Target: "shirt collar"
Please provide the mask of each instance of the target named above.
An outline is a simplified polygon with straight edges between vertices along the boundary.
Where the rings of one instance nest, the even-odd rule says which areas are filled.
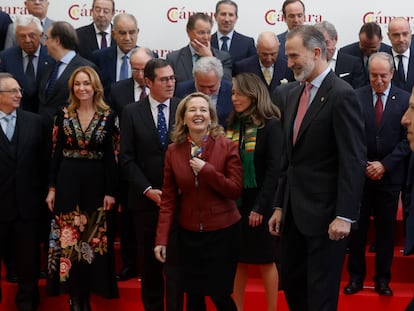
[[[233,30],[226,35],[223,34],[218,31],[217,32],[217,38],[219,42],[223,36],[227,36],[229,38],[230,42],[232,38],[234,33],[234,30]]]

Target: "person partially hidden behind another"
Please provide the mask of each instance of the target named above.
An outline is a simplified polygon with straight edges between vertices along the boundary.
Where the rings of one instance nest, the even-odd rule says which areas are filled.
[[[406,237],[405,244],[404,255],[411,255],[414,251],[414,195],[414,186],[411,191],[411,199],[409,203],[409,212],[407,220],[406,229]],[[414,88],[409,99],[409,105],[407,110],[403,116],[401,122],[407,129],[407,138],[410,146],[410,150],[414,152]],[[408,305],[404,311],[414,311],[414,297]],[[414,155],[412,152],[411,158],[411,162],[414,160]],[[414,173],[410,170],[407,174],[411,175]],[[412,168],[413,163],[410,163],[411,165],[408,167]]]
[[[243,310],[246,283],[248,276],[248,265],[253,264],[258,266],[262,277],[266,295],[267,311],[274,311],[277,305],[278,273],[275,265],[277,250],[277,238],[271,235],[268,229],[267,223],[273,211],[273,201],[280,170],[280,162],[283,143],[282,129],[280,122],[280,111],[271,101],[267,87],[257,75],[252,73],[243,73],[233,77],[233,93],[232,97],[234,110],[230,116],[227,137],[233,140],[238,147],[243,167],[243,192],[238,204],[242,219],[241,251],[235,279],[234,296],[239,311]]]
[[[169,146],[166,154],[162,195],[156,238],[155,255],[160,262],[166,262],[168,253],[168,235],[175,217],[178,217],[179,227],[179,235],[178,246],[181,260],[184,289],[187,295],[187,311],[206,311],[205,296],[210,296],[218,311],[237,311],[236,306],[231,296],[239,252],[240,232],[240,216],[235,201],[240,195],[242,190],[242,169],[237,147],[233,142],[224,137],[224,130],[218,123],[217,115],[208,96],[201,93],[192,93],[182,100],[177,109],[175,126],[172,135],[173,144]]]
[[[75,69],[69,80],[69,105],[58,112],[55,121],[53,137],[53,148],[49,176],[49,191],[46,201],[53,214],[50,237],[48,263],[47,291],[49,295],[58,295],[61,288],[70,291],[70,311],[90,311],[89,294],[92,292],[106,298],[118,298],[118,290],[115,278],[112,235],[108,227],[109,219],[108,211],[112,209],[115,202],[114,195],[117,183],[117,172],[116,155],[119,138],[118,120],[116,116],[103,101],[103,87],[95,70],[88,66]]]

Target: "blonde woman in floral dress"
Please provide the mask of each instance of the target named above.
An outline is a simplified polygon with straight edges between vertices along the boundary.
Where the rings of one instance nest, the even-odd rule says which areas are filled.
[[[90,67],[81,67],[74,71],[69,81],[69,105],[57,113],[53,133],[53,149],[49,175],[50,185],[46,201],[54,216],[52,220],[49,246],[47,290],[49,295],[57,295],[63,290],[70,293],[70,311],[91,311],[89,296],[91,292],[107,298],[117,298],[118,294],[114,269],[113,246],[108,229],[108,212],[114,206],[117,176],[116,156],[119,134],[116,116],[103,101],[103,87],[95,70]]]

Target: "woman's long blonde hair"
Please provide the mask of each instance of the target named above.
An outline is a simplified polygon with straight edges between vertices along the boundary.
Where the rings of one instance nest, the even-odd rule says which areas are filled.
[[[80,105],[79,99],[75,96],[73,86],[74,88],[74,81],[77,74],[81,73],[85,73],[89,77],[92,87],[94,91],[93,102],[92,101],[93,106],[96,111],[104,111],[109,109],[110,107],[104,102],[103,97],[104,92],[103,91],[103,87],[100,79],[98,74],[92,67],[88,66],[83,66],[74,70],[68,82],[69,94],[69,102],[68,111],[69,115],[73,115],[75,111]]]

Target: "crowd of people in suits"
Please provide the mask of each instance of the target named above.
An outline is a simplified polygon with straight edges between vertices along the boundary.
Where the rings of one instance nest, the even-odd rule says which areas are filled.
[[[376,262],[374,280],[376,293],[392,297],[391,277],[397,209],[401,193],[409,199],[412,189],[412,121],[414,74],[412,32],[408,20],[398,16],[389,22],[387,35],[392,46],[382,43],[382,30],[374,21],[361,25],[358,41],[338,49],[338,32],[330,21],[305,26],[305,4],[300,0],[284,0],[282,10],[288,30],[278,35],[268,31],[260,33],[257,40],[235,31],[239,6],[232,0],[218,0],[215,10],[216,32],[212,34],[213,18],[203,12],[190,15],[186,27],[189,43],[161,59],[150,48],[137,46],[139,30],[137,18],[128,12],[115,15],[115,0],[92,0],[92,24],[75,29],[69,22],[51,20],[47,15],[49,0],[26,0],[25,5],[29,14],[16,17],[14,21],[5,13],[0,12],[0,189],[3,216],[0,222],[0,258],[6,266],[6,280],[19,283],[15,302],[19,311],[36,311],[39,305],[38,277],[46,277],[49,296],[68,292],[70,311],[91,311],[90,293],[109,298],[118,298],[117,282],[140,276],[142,284],[142,299],[145,310],[183,310],[186,292],[186,310],[206,310],[205,297],[209,295],[218,310],[243,310],[248,267],[251,263],[259,267],[266,295],[267,310],[276,310],[279,275],[290,310],[336,310],[343,262],[348,251],[349,282],[342,291],[349,296],[363,290],[366,273],[365,254],[370,217],[374,217]],[[123,268],[115,274],[114,245],[117,209]],[[411,200],[403,200],[407,242],[412,240]],[[41,249],[47,254],[47,264],[40,261]]]

